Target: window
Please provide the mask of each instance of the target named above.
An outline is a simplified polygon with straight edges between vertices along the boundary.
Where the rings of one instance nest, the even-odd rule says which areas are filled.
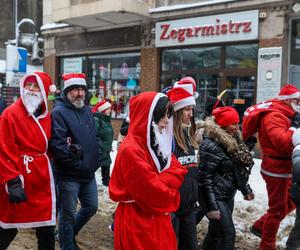
[[[257,66],[258,44],[254,44],[252,45],[237,45],[227,46],[226,49],[226,68],[248,68],[255,69]]]

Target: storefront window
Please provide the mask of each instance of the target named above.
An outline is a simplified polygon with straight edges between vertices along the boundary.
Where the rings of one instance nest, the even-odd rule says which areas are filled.
[[[69,60],[65,61],[66,57],[62,60],[61,67],[62,72],[78,72],[80,68],[83,68],[81,72],[87,74],[88,96],[88,102],[91,106],[95,105],[98,101],[107,100],[111,102],[112,106],[112,118],[117,118],[121,119],[127,116],[126,106],[130,97],[139,93],[140,89],[139,85],[141,68],[140,63],[140,53],[134,53],[110,54],[104,55],[99,55],[75,58],[67,58]],[[72,59],[77,66],[72,66]]]
[[[226,68],[249,68],[253,69],[257,67],[258,44],[247,45],[249,44],[245,45],[237,45],[227,46],[226,49]]]
[[[295,83],[299,88],[300,86],[300,19],[295,19],[291,21],[290,50],[290,58],[289,77],[289,82]]]
[[[207,48],[200,48],[178,49],[167,49],[162,52],[162,71],[179,70],[192,70],[204,68],[220,68],[220,54],[221,52],[220,47],[209,47]]]

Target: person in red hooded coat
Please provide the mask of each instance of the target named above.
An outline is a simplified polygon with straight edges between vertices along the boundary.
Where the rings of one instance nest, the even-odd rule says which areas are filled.
[[[294,85],[288,84],[281,89],[278,97],[263,103],[261,107],[261,112],[258,124],[258,136],[262,153],[261,175],[266,183],[266,187],[268,195],[268,203],[269,207],[266,213],[251,226],[250,231],[261,238],[260,247],[261,250],[276,250],[276,236],[280,223],[295,207],[290,196],[289,191],[291,184],[291,171],[292,163],[291,158],[293,149],[292,138],[295,129],[291,126],[296,113],[299,112],[300,96],[300,91]],[[243,134],[247,134],[247,127],[243,127]]]
[[[20,83],[20,98],[3,112],[0,119],[0,226],[0,249],[6,249],[14,238],[17,233],[17,228],[36,228],[36,233],[38,240],[38,250],[54,250],[55,246],[54,232],[54,228],[56,221],[56,202],[54,181],[48,155],[48,142],[51,132],[51,119],[48,111],[47,100],[48,92],[56,89],[47,73],[37,72],[32,74],[24,76]]]
[[[179,189],[184,179],[187,169],[183,168],[172,153],[173,127],[172,106],[167,97],[163,93],[150,92],[146,92],[130,98],[130,124],[128,134],[121,145],[118,153],[116,159],[109,185],[109,193],[112,200],[119,202],[115,216],[114,246],[116,250],[133,250],[137,249],[150,250],[173,250],[177,249],[176,237],[171,222],[171,217],[170,213],[175,211],[179,208],[180,198]]]

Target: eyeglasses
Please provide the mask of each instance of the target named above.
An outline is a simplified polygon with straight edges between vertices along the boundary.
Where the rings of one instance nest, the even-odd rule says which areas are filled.
[[[36,91],[40,91],[40,87],[39,87],[38,83],[34,82],[29,82],[25,84],[24,88],[25,88],[29,90]]]

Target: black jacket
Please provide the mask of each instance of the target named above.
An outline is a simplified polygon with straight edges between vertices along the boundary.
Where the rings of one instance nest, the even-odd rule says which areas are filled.
[[[293,151],[292,162],[292,183],[291,192],[291,196],[295,204],[299,207],[300,205],[300,149],[296,148],[294,152]]]
[[[52,135],[49,143],[50,149],[53,155],[53,160],[52,165],[54,174],[56,178],[61,178],[65,180],[79,181],[82,182],[88,181],[94,178],[94,174],[98,167],[99,159],[99,144],[96,138],[96,133],[94,119],[91,110],[87,105],[80,109],[79,109],[70,103],[63,92],[60,97],[56,99],[54,107],[51,114],[52,122]],[[71,138],[71,143],[79,145],[81,148],[82,157],[78,158],[73,154],[68,145],[67,138]]]
[[[185,176],[184,181],[180,189],[180,208],[176,211],[176,215],[184,215],[194,210],[196,206],[196,202],[198,201],[198,181],[197,177],[198,173],[197,164],[197,157],[194,148],[190,144],[188,138],[188,134],[186,130],[184,130],[185,139],[188,147],[188,152],[184,152],[180,147],[175,140],[175,147],[174,154],[181,164],[183,166],[187,168],[188,172]]]
[[[231,155],[227,151],[226,147],[215,139],[205,135],[199,151],[200,157],[199,170],[198,174],[200,191],[200,202],[203,209],[207,211],[218,210],[216,200],[232,200],[238,188],[244,196],[252,192],[251,188],[248,184],[248,176],[245,177],[242,173],[243,169],[241,165],[235,161]]]
[[[7,106],[7,104],[5,100],[1,95],[0,98],[0,116],[4,110]]]

